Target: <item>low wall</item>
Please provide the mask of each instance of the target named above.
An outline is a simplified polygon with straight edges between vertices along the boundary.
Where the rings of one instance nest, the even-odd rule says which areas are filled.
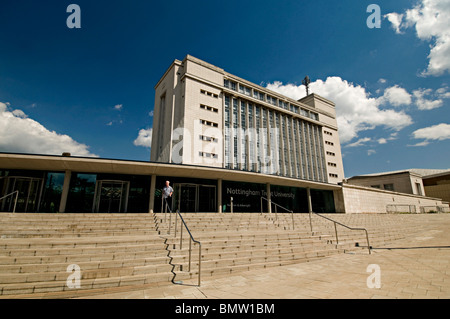
[[[441,199],[416,195],[380,190],[375,188],[346,184],[342,184],[342,199],[344,202],[344,213],[388,213],[387,208],[393,212],[396,207],[398,212],[414,212],[419,213],[424,211],[423,207],[427,207],[426,211],[434,210],[430,207],[436,207],[436,212],[440,206],[447,210],[449,206],[447,202],[443,202]]]

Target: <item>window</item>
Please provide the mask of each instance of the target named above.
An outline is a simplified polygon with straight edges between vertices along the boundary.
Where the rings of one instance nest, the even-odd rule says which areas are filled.
[[[199,154],[200,157],[212,158],[216,159],[218,158],[218,154],[205,152],[200,151]]]
[[[209,106],[201,104],[200,107],[200,108],[210,111],[217,113],[218,113],[218,109],[214,107]]]
[[[319,120],[319,115],[316,113],[311,112],[310,114],[310,118],[317,121]]]
[[[335,178],[338,178],[338,175],[336,174],[331,173],[330,172],[329,177]]]
[[[394,185],[392,184],[384,184],[383,186],[385,190],[394,191]]]
[[[236,91],[236,82],[235,82],[225,79],[224,82],[224,86],[229,89]]]
[[[417,194],[422,196],[423,195],[422,192],[421,184],[419,183],[415,183],[417,191]]]
[[[333,142],[325,141],[325,144],[332,146],[335,144]]]
[[[380,185],[371,185],[372,188],[375,188],[380,189]]]
[[[217,143],[218,141],[218,139],[214,137],[211,137],[203,135],[199,135],[200,140],[204,141],[213,142]]]
[[[327,151],[326,154],[330,156],[335,156],[335,154],[336,153],[332,152]]]
[[[201,88],[200,93],[211,97],[217,98],[219,97],[218,94],[213,93],[202,89]]]
[[[208,121],[204,120],[201,119],[200,122],[201,124],[214,127],[218,127],[218,123]]]
[[[336,163],[328,162],[328,166],[335,167],[337,167],[337,164]]]
[[[277,99],[273,97],[269,96],[267,96],[267,102],[273,105],[277,106]]]
[[[236,91],[237,85],[237,83],[226,79],[224,81],[224,86],[229,89]]]
[[[334,133],[324,130],[324,134],[332,136],[333,134]]]
[[[284,101],[279,100],[278,102],[278,106],[284,109],[288,110],[288,103]],[[292,112],[292,109],[291,110]]]
[[[225,145],[224,150],[226,151],[224,152],[225,158],[225,167],[227,168],[231,168],[230,157],[231,148],[230,133],[229,131],[230,127],[230,119],[231,121],[230,114],[230,97],[227,95],[225,95],[225,99],[224,103],[225,109],[225,133],[224,131]]]
[[[246,95],[251,96],[251,89],[245,86],[241,85],[239,85],[239,93],[241,93]]]
[[[254,90],[253,91],[253,97],[255,98],[263,101],[264,99],[264,94],[258,91]]]

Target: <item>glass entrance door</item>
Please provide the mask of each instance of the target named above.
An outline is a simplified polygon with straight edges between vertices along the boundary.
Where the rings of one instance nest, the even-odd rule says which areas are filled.
[[[201,212],[215,212],[217,211],[216,202],[216,186],[203,185],[199,185],[198,190],[198,211]]]
[[[173,206],[180,210],[180,212],[216,212],[216,186],[210,185],[186,184],[179,183],[181,184],[174,184],[174,202]]]
[[[95,193],[93,207],[93,212],[98,213],[127,213],[129,191],[129,186],[130,182],[126,181],[118,181],[102,180],[98,180],[96,183]]]
[[[17,212],[36,212],[39,210],[39,206],[43,181],[43,178],[19,177],[7,177],[6,185],[7,183],[6,192],[4,195],[9,194],[16,191],[19,191],[16,209]],[[11,212],[13,209],[15,200],[15,196],[11,196],[2,201],[1,206],[1,211]]]

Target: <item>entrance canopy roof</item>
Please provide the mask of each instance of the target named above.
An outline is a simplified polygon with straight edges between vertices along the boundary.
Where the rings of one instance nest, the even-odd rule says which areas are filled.
[[[152,175],[172,177],[186,177],[210,179],[218,179],[241,182],[256,183],[295,187],[308,187],[316,189],[333,190],[341,189],[340,185],[316,182],[284,177],[243,171],[201,166],[126,160],[65,156],[0,153],[0,169],[15,169],[32,170],[55,171],[70,171],[86,173],[101,173],[135,175]]]

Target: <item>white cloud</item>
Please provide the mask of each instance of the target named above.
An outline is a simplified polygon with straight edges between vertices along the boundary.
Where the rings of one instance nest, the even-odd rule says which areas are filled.
[[[382,84],[383,84],[387,82],[387,80],[383,78],[381,78],[377,81]]]
[[[372,149],[369,149],[367,152],[368,156],[370,156],[376,153],[376,151]]]
[[[384,17],[388,19],[389,22],[391,22],[393,28],[397,34],[401,34],[403,33],[400,29],[400,28],[402,24],[403,16],[404,16],[403,14],[393,13],[388,13],[390,14],[386,14]]]
[[[359,85],[355,85],[344,80],[339,77],[328,77],[325,81],[319,80],[310,83],[310,91],[318,94],[334,102],[336,106],[337,119],[341,143],[346,143],[357,137],[359,132],[380,126],[397,131],[413,123],[411,117],[403,112],[391,109],[385,109],[381,110],[379,106],[385,99],[369,97],[371,96],[364,88]],[[303,85],[286,84],[276,81],[277,82],[266,84],[267,88],[295,99],[300,99],[306,95],[305,88]]]
[[[381,138],[377,140],[379,144],[386,144],[387,143],[387,139],[385,138]]]
[[[17,110],[13,110],[12,113],[15,116],[21,118],[27,118],[27,116],[22,110],[16,109]]]
[[[133,144],[136,146],[140,146],[144,147],[149,148],[151,147],[152,137],[152,128],[148,129],[141,129],[138,134],[138,137],[134,140]]]
[[[412,133],[414,138],[417,139],[425,139],[426,141],[433,140],[439,140],[439,141],[443,140],[450,139],[450,124],[442,123],[436,125],[424,128],[419,129],[415,131]]]
[[[435,92],[435,93],[438,97],[442,99],[449,98],[450,98],[450,92],[448,92],[449,87],[444,87],[437,89]]]
[[[441,107],[443,104],[443,100],[439,98],[435,100],[431,100],[424,97],[429,96],[436,96],[433,93],[432,89],[421,89],[423,88],[416,90],[413,91],[413,96],[414,96],[416,100],[415,104],[416,104],[419,110],[429,110]]]
[[[426,70],[421,73],[425,76],[429,75],[438,76],[446,72],[450,71],[450,24],[448,21],[450,14],[450,0],[422,0],[411,9],[408,9],[404,14],[392,13],[385,15],[391,23],[397,34],[402,32],[400,30],[414,27],[418,38],[422,40],[431,42],[430,48],[430,52],[428,56],[429,62]]]
[[[420,142],[412,145],[406,145],[409,147],[421,147],[429,145],[431,143],[428,141],[422,141],[424,142]]]
[[[115,111],[116,110],[120,110],[118,111],[122,110],[123,106],[122,104],[118,104],[114,106]]]
[[[49,130],[35,120],[28,118],[26,114],[21,110],[15,110],[9,111],[9,103],[4,103],[0,102],[0,151],[9,152],[43,154],[60,155],[64,152],[69,152],[73,155],[78,156],[99,157],[88,151],[89,146],[77,142],[67,135],[57,133]]]
[[[403,88],[399,87],[397,84],[393,86],[386,89],[382,98],[381,102],[385,101],[389,103],[394,106],[409,105],[412,103],[412,99],[410,94]]]
[[[370,141],[371,141],[371,138],[367,137],[366,138],[362,138],[358,140],[357,141],[350,144],[347,144],[346,147],[356,147],[361,146]]]

